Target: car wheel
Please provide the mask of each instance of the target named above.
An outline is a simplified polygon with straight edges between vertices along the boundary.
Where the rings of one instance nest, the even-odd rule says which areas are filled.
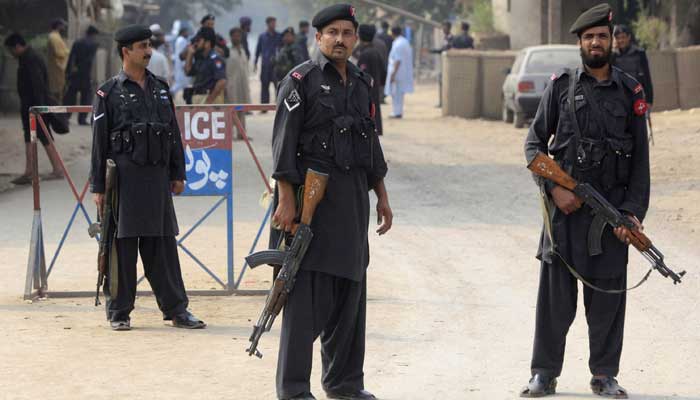
[[[508,123],[513,123],[514,114],[512,110],[510,110],[505,101],[504,99],[502,106],[502,118],[503,122]]]
[[[514,114],[513,123],[515,128],[523,128],[525,125],[525,114],[521,112],[515,112]]]

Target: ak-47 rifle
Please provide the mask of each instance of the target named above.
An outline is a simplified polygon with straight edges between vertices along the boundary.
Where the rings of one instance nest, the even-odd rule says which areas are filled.
[[[118,270],[116,250],[114,242],[116,230],[116,218],[117,212],[115,208],[117,196],[117,170],[116,163],[109,158],[106,162],[104,204],[101,214],[98,210],[98,222],[91,225],[88,231],[91,237],[95,237],[99,233],[99,248],[97,262],[98,275],[97,279],[95,305],[96,306],[100,305],[99,296],[99,292],[100,288],[103,284],[105,276],[109,278],[109,294],[111,298],[116,298],[118,291]]]
[[[257,349],[258,343],[263,333],[270,331],[275,319],[286,303],[288,296],[294,288],[296,276],[304,256],[313,237],[310,225],[317,206],[324,196],[329,175],[308,169],[306,175],[302,200],[302,209],[300,223],[292,228],[293,237],[292,242],[287,251],[275,250],[268,250],[257,252],[246,257],[247,262],[252,269],[262,264],[281,265],[281,269],[276,277],[268,294],[264,308],[254,328],[249,340],[251,342],[250,347],[246,350],[251,357],[254,353],[257,357],[262,358],[262,353]]]
[[[609,225],[614,228],[625,227],[629,230],[630,243],[651,263],[652,267],[665,277],[670,277],[675,284],[680,283],[685,271],[677,274],[665,265],[663,254],[655,247],[647,236],[636,228],[635,224],[627,217],[623,215],[599,193],[590,185],[586,183],[580,183],[570,176],[552,159],[540,151],[528,165],[528,169],[537,175],[553,182],[571,191],[592,209],[595,216],[588,233],[589,254],[594,255],[602,254],[601,237],[605,225]]]

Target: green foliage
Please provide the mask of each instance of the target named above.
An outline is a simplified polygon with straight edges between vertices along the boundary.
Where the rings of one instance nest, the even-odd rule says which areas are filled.
[[[664,40],[668,37],[669,27],[667,23],[658,17],[650,16],[643,12],[641,12],[635,21],[633,21],[632,26],[637,40],[642,47],[651,50],[656,50],[660,48]]]
[[[489,0],[475,0],[470,14],[468,18],[471,24],[471,30],[475,32],[484,33],[491,33],[495,31],[494,19],[491,1]]]

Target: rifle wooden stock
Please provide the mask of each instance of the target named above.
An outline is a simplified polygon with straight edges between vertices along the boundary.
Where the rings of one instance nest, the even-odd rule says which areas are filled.
[[[300,222],[307,225],[311,225],[312,218],[318,205],[324,196],[328,180],[328,175],[309,169],[308,169],[306,174],[303,198],[303,205]]]
[[[572,192],[578,183],[570,176],[552,159],[546,155],[540,152],[538,152],[535,158],[528,164],[527,168],[537,175],[546,179],[548,179],[565,188]]]

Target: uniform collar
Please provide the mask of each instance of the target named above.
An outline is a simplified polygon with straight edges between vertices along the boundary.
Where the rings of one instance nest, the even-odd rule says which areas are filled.
[[[613,84],[618,85],[618,86],[622,84],[620,70],[610,64],[610,78],[606,81],[598,82],[595,77],[594,77],[588,73],[582,64],[577,71],[577,81],[580,81],[583,76],[595,83],[593,85],[605,86],[609,86]]]
[[[137,83],[128,77],[128,76],[122,68],[117,76],[118,82],[121,84],[128,80],[134,83]],[[146,80],[147,84],[152,78],[153,80],[153,75],[147,68],[145,72],[146,74]]]
[[[320,68],[321,70],[325,70],[326,66],[330,64],[334,69],[336,68],[332,66],[332,62],[319,50],[316,55],[314,61]],[[349,59],[347,62],[347,67],[348,75],[356,76],[360,76],[360,71]]]

